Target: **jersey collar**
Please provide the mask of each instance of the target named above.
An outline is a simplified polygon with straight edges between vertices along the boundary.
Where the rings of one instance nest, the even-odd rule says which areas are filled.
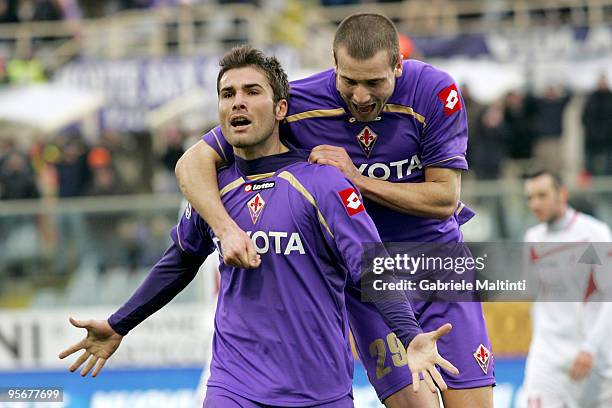
[[[570,207],[568,207],[563,217],[547,225],[549,232],[558,232],[567,229],[573,222],[577,214],[576,210]]]
[[[280,169],[297,162],[303,162],[307,161],[309,152],[302,149],[297,149],[292,146],[289,146],[290,151],[283,153],[263,157],[251,160],[246,160],[236,156],[235,159],[235,165],[238,171],[245,176],[260,175],[260,174],[273,173]]]

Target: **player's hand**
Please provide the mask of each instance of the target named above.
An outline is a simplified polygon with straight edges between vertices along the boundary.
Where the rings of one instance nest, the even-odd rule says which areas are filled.
[[[261,262],[261,257],[256,251],[255,247],[252,241],[245,232],[236,225],[234,225],[223,231],[217,235],[220,241],[222,255],[224,263],[230,266],[241,268],[256,268],[260,266]]]
[[[116,351],[120,344],[123,337],[114,331],[107,321],[103,320],[77,320],[71,317],[69,320],[72,325],[79,328],[85,328],[87,331],[87,335],[84,339],[60,353],[58,358],[63,359],[79,350],[83,349],[84,351],[74,363],[68,368],[72,372],[76,371],[86,360],[88,362],[81,371],[81,376],[86,376],[93,367],[92,377],[96,377],[104,365],[107,359]]]
[[[580,351],[575,358],[570,369],[569,376],[575,381],[579,381],[583,379],[589,375],[593,366],[593,356],[591,353],[584,351]]]
[[[353,181],[361,175],[355,166],[344,148],[330,145],[319,145],[312,149],[308,161],[311,163],[324,164],[331,165],[337,168],[349,179]]]
[[[436,384],[441,391],[445,391],[447,386],[436,366],[437,365],[456,376],[460,371],[438,353],[437,344],[437,340],[451,331],[452,327],[451,323],[446,323],[435,331],[419,334],[411,341],[407,349],[408,361],[408,365],[411,371],[413,380],[413,390],[418,393],[420,382],[419,374],[421,375],[432,393],[436,393]]]

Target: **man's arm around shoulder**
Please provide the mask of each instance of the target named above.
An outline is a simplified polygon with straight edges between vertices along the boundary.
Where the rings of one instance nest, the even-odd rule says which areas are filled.
[[[217,179],[217,170],[224,162],[220,155],[205,142],[200,141],[187,150],[179,160],[175,168],[175,172],[180,190],[186,198],[208,224],[220,241],[225,264],[243,268],[251,268],[258,267],[261,261],[251,241],[244,231],[240,228],[228,214],[221,201]]]

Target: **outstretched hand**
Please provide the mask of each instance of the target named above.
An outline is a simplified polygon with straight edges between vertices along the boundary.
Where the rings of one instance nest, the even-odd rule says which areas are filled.
[[[419,374],[421,375],[431,391],[431,392],[436,393],[436,383],[441,391],[445,391],[447,386],[436,366],[437,365],[456,376],[460,371],[438,353],[437,344],[437,340],[451,331],[453,326],[448,322],[434,331],[420,334],[415,337],[410,343],[407,349],[408,363],[413,379],[413,391],[418,392],[420,383]]]
[[[74,326],[78,328],[83,328],[87,330],[87,335],[84,339],[65,350],[59,354],[59,358],[63,359],[79,350],[83,349],[84,351],[74,363],[68,368],[72,372],[76,371],[86,360],[88,362],[81,371],[81,376],[85,376],[95,367],[91,377],[96,377],[109,357],[116,351],[120,344],[123,337],[114,331],[107,321],[103,320],[77,320],[71,317],[69,321]]]

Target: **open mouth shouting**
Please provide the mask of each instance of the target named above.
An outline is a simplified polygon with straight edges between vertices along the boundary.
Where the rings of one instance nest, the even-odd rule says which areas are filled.
[[[251,121],[246,115],[235,115],[230,118],[230,124],[233,130],[238,131],[243,131],[247,129],[248,129],[252,122]]]
[[[357,113],[361,116],[367,116],[371,115],[374,111],[376,107],[376,102],[372,103],[360,105],[353,103],[352,103],[354,111]]]

